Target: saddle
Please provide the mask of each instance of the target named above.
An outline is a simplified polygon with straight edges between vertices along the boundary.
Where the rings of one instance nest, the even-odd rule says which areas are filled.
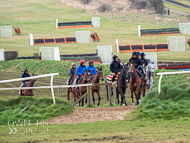
[[[110,75],[108,76],[107,77],[107,83],[112,83],[112,79],[113,77],[114,76]],[[116,75],[114,82],[116,82],[116,86],[117,88],[118,79],[118,75]]]

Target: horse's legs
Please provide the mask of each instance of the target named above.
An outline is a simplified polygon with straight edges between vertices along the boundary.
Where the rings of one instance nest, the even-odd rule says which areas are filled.
[[[132,89],[131,91],[130,89],[131,92],[132,104],[134,106],[133,93]]]
[[[69,88],[65,89],[67,90],[67,96],[68,102],[70,100],[69,95],[70,97],[70,93]]]
[[[106,84],[106,88],[107,96],[107,102],[109,100],[108,97],[108,86]]]
[[[94,91],[92,91],[92,97],[93,103],[95,106],[95,100],[94,95]]]
[[[98,107],[100,105],[100,101],[101,99],[100,94],[100,90],[97,91],[98,99]]]

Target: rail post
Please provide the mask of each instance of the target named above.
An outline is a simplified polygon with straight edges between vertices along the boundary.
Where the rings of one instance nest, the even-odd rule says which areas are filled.
[[[55,100],[53,88],[53,74],[51,77],[51,83],[50,81],[51,86],[51,90],[52,94],[53,102],[55,105]]]
[[[58,98],[61,98],[60,85],[58,88]]]
[[[87,86],[87,106],[91,106],[91,99],[90,101],[91,93],[91,86]]]
[[[108,87],[108,92],[109,102],[109,106],[112,106],[111,97],[111,84],[109,84]]]
[[[116,90],[116,83],[115,82],[112,84],[113,88],[113,92],[114,100],[114,104],[118,104],[117,103]]]

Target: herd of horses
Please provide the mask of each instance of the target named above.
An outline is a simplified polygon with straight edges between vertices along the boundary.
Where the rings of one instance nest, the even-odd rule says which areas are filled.
[[[128,76],[128,72],[130,76],[129,82],[129,86],[131,94],[132,101],[132,105],[134,105],[133,95],[135,95],[136,99],[138,105],[141,100],[141,94],[143,94],[143,98],[146,94],[146,90],[148,87],[149,91],[152,91],[153,85],[154,63],[150,62],[146,68],[145,61],[142,62],[144,70],[145,72],[146,70],[147,80],[144,80],[146,79],[140,77],[135,68],[135,63],[136,62],[132,61],[127,64],[123,63],[123,67],[118,76],[116,91],[117,101],[118,99],[118,104],[124,105],[128,106],[127,105],[125,98],[125,94],[127,86],[127,84],[126,80]],[[89,84],[87,83],[98,84],[101,78],[102,82],[104,80],[102,67],[97,69],[97,73],[93,78],[91,77],[90,70],[86,70],[84,75],[81,80],[79,84]],[[69,102],[70,100],[70,93],[72,93],[73,94],[74,102],[76,102],[76,96],[79,100],[87,91],[87,87],[85,86],[81,86],[77,88],[73,87],[67,88],[67,98]],[[101,97],[100,96],[100,87],[99,85],[97,86],[92,86],[91,89],[93,103],[95,106],[95,101],[94,94],[95,92],[98,96],[98,102],[97,106],[101,105],[100,104]],[[107,101],[108,99],[108,86],[106,84],[107,97]],[[82,102],[82,106],[84,106],[84,98],[80,101]],[[71,80],[76,80],[77,76],[75,73],[75,77]],[[119,102],[119,94],[121,97],[121,102]],[[108,82],[106,77],[105,81],[106,83]],[[85,102],[87,103],[87,96]],[[72,82],[73,85],[76,82]],[[112,96],[113,94],[113,89],[112,91]],[[80,103],[79,101],[79,105],[80,107]]]
[[[139,74],[135,68],[135,63],[136,62],[132,61],[127,64],[123,63],[123,67],[121,71],[118,75],[118,78],[116,90],[116,94],[118,102],[118,104],[124,105],[128,106],[127,105],[125,98],[125,94],[127,86],[127,84],[126,80],[129,73],[130,77],[129,82],[129,86],[131,94],[132,101],[132,105],[134,105],[134,102],[133,95],[135,95],[137,103],[137,106],[140,102],[141,100],[141,94],[143,94],[143,98],[146,94],[146,90],[148,87],[149,91],[152,91],[153,86],[154,62],[150,62],[146,68],[145,61],[142,62],[142,63],[144,70],[146,73],[147,80],[144,80],[146,79],[140,77]],[[98,84],[101,80],[103,81],[104,79],[102,67],[98,68],[97,67],[97,72],[95,76],[92,78],[90,71],[91,70],[86,70],[84,75],[81,79],[79,84],[89,84],[87,83]],[[81,86],[77,88],[75,87],[71,87],[66,89],[68,102],[69,100],[70,102],[70,93],[72,93],[73,94],[74,102],[76,102],[76,98],[80,99],[87,91],[87,86]],[[100,86],[98,85],[96,86],[92,86],[91,89],[93,103],[95,106],[95,99],[94,94],[96,93],[98,96],[98,102],[97,106],[101,105],[100,104],[101,97],[100,96]],[[23,95],[26,96],[34,96],[33,91],[32,89],[26,89],[24,90],[23,91]],[[33,79],[29,81],[29,83],[24,87],[33,87],[34,83],[38,79]],[[77,77],[76,73],[75,76],[72,80],[72,84],[75,84],[74,80],[75,81]],[[108,86],[106,84],[107,97],[107,101],[108,99]],[[84,98],[80,101],[82,102],[82,106],[84,106]],[[119,94],[121,97],[121,102],[119,102]],[[105,82],[108,83],[107,79],[106,77]],[[87,97],[85,101],[87,104]],[[113,94],[113,88],[112,90],[112,96]],[[79,105],[80,107],[80,103],[79,101]],[[35,76],[37,75],[32,75]]]

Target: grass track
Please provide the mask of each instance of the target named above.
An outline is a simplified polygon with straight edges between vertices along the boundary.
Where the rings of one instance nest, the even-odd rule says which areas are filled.
[[[7,125],[1,126],[0,135],[1,133],[0,140],[2,142],[25,142],[29,141],[56,142],[54,141],[61,142],[59,141],[66,142],[142,142],[146,143],[149,142],[168,142],[166,141],[175,142],[188,142],[190,138],[190,129],[189,131],[190,121],[189,123],[190,118],[181,119],[169,121],[162,120],[148,121],[107,121],[87,123],[71,124],[60,124],[39,126],[35,125],[27,126],[24,127],[25,130],[31,128],[36,134],[30,134],[28,133],[22,134],[25,131],[18,128],[20,127],[14,127],[20,130],[14,135],[7,135],[10,131]],[[48,126],[48,131],[46,130]]]

